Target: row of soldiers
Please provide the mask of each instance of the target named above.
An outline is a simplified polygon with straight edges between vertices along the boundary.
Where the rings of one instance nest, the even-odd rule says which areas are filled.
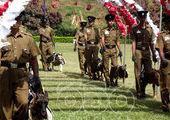
[[[4,47],[0,50],[0,120],[23,120],[27,119],[28,107],[28,89],[29,73],[25,63],[29,63],[32,67],[33,71],[33,77],[35,80],[38,79],[39,75],[37,56],[41,54],[40,50],[33,38],[31,34],[27,33],[25,29],[21,26],[22,22],[22,14],[16,18],[17,23],[11,27],[11,33],[7,36],[7,40],[11,45]],[[93,75],[90,70],[92,65],[91,61],[95,61],[98,56],[98,47],[97,45],[100,41],[101,47],[101,52],[103,57],[104,67],[104,71],[106,79],[106,87],[109,87],[111,81],[108,76],[108,64],[109,58],[111,58],[113,67],[117,66],[117,55],[116,45],[119,51],[119,56],[123,56],[122,55],[120,47],[119,38],[120,34],[113,26],[113,21],[116,16],[108,14],[105,18],[107,22],[108,27],[100,31],[94,27],[94,23],[95,17],[88,17],[90,27],[83,29],[81,35],[78,36],[77,44],[85,49],[85,56],[87,61],[87,65],[90,77],[94,76]],[[151,48],[153,53],[153,60],[155,60],[154,49],[151,42],[152,40],[152,36],[150,32],[146,26],[145,20],[147,15],[147,11],[139,11],[138,14],[140,22],[138,26],[134,28],[131,35],[133,41],[132,46],[133,50],[133,55],[132,59],[135,64],[136,87],[137,93],[137,97],[142,99],[143,95],[141,89],[141,85],[139,81],[138,77],[140,73],[142,64],[144,65],[145,71],[150,72],[151,67],[150,56],[149,48]],[[167,16],[164,21],[168,29],[167,32],[164,32],[159,36],[156,48],[157,48],[160,54],[161,60],[161,80],[160,84],[161,88],[161,95],[163,106],[163,111],[169,111],[170,107],[169,92],[170,94],[170,30],[170,16]],[[43,32],[39,35],[45,39],[42,43],[46,43],[53,44],[49,41],[51,34],[45,34],[43,29],[49,28],[47,26],[42,29]],[[84,43],[81,41],[79,45],[79,38],[84,38]],[[47,38],[48,42],[44,42]],[[13,113],[15,107],[15,115]],[[48,30],[51,31],[51,29]]]
[[[153,36],[152,27],[148,26],[146,20],[148,11],[138,11],[138,18],[139,22],[138,26],[134,27],[131,32],[132,46],[132,60],[134,63],[134,70],[136,82],[136,94],[137,98],[145,98],[145,91],[142,87],[141,78],[142,65],[144,67],[145,75],[148,76],[152,70],[152,60],[157,63],[156,54],[156,50],[157,49],[160,54],[161,62],[160,72],[161,78],[160,82],[161,90],[161,96],[163,105],[162,107],[164,111],[169,111],[170,107],[170,102],[169,98],[170,92],[170,64],[169,66],[170,60],[170,16],[166,16],[163,21],[167,27],[167,32],[162,32],[157,41],[156,48],[153,43]],[[111,59],[111,66],[114,72],[116,71],[118,64],[117,60],[117,56],[123,57],[120,46],[120,33],[117,29],[113,27],[115,16],[111,14],[107,14],[105,18],[107,25],[107,27],[101,30],[94,26],[96,18],[92,16],[88,16],[88,21],[89,25],[87,28],[87,22],[80,22],[81,29],[76,33],[76,44],[78,47],[78,52],[81,74],[81,75],[85,75],[86,70],[85,66],[87,65],[89,78],[93,79],[94,74],[91,69],[92,65],[96,63],[98,58],[99,45],[100,43],[100,52],[102,55],[102,60],[104,68],[104,75],[106,82],[106,87],[115,86],[114,80],[109,78],[109,59]],[[74,52],[76,49],[74,47]],[[152,54],[152,59],[150,58]]]

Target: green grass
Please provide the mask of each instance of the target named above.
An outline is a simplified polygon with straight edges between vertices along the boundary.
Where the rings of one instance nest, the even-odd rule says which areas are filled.
[[[131,47],[129,44],[126,51],[127,53],[126,57],[127,61],[127,68],[129,75],[128,79],[126,79],[124,88],[122,85],[122,80],[119,80],[120,87],[114,88],[107,88],[109,89],[104,88],[105,84],[103,81],[90,81],[87,76],[81,78],[80,75],[79,65],[78,61],[77,52],[73,52],[73,44],[69,43],[56,43],[56,52],[61,52],[66,60],[66,64],[63,67],[63,72],[58,72],[59,68],[55,66],[55,71],[51,72],[46,72],[40,71],[40,76],[44,87],[47,92],[48,90],[49,98],[49,105],[53,112],[55,120],[166,120],[170,119],[170,114],[162,112],[161,107],[160,96],[156,99],[152,99],[152,89],[151,85],[148,85],[146,90],[147,98],[143,100],[138,100],[134,97],[135,87],[135,82],[133,68],[133,64],[131,60]],[[41,63],[39,68],[42,68]]]

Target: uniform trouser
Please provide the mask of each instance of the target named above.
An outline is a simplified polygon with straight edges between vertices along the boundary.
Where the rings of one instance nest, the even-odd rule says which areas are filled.
[[[143,91],[142,90],[141,81],[140,79],[141,75],[142,65],[144,66],[145,74],[149,74],[150,71],[151,73],[152,67],[152,62],[150,56],[150,52],[149,50],[147,51],[136,50],[136,61],[134,65],[135,76],[136,82],[136,89],[137,95],[141,95]]]
[[[112,68],[114,74],[116,72],[117,64],[117,53],[116,48],[112,48],[114,49],[108,49],[104,52],[102,56],[103,58],[102,57],[103,61],[104,69],[104,74],[106,81],[106,83],[113,82],[111,81],[110,81],[109,66],[109,57],[111,59],[111,63],[113,70]]]
[[[78,48],[78,52],[79,64],[81,72],[82,73],[84,74],[86,70],[84,69],[86,69],[86,65],[85,54],[85,48]]]
[[[52,42],[44,43],[46,42],[40,42],[40,45],[41,55],[42,53],[41,58],[42,62],[43,70],[48,70],[48,69],[50,66],[51,61],[47,60],[51,57],[52,57],[53,53],[52,44]]]
[[[26,68],[14,69],[9,69],[6,67],[0,67],[0,120],[25,120],[27,119],[28,103],[28,74],[25,69]],[[15,109],[15,113],[14,111]]]
[[[169,109],[170,111],[170,60],[166,60],[168,61],[168,66],[166,68],[162,68],[162,65],[160,69],[161,73],[160,89],[161,93],[161,98],[163,106],[165,109]]]
[[[89,49],[86,49],[86,54],[85,52],[86,55],[85,56],[87,64],[88,72],[90,77],[92,77],[94,73],[92,73],[92,68],[91,70],[92,63],[96,63],[95,62],[97,63],[98,55],[98,51],[99,49],[97,45],[89,45]]]

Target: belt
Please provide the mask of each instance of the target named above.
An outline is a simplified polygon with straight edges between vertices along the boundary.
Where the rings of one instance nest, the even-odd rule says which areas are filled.
[[[87,41],[87,44],[98,44],[98,42],[93,42]]]
[[[41,42],[46,43],[51,42],[49,41],[42,41],[41,39]]]
[[[169,54],[165,54],[165,58],[169,60],[170,60],[170,55]]]
[[[2,61],[1,64],[1,66],[4,66],[10,68],[26,68],[26,64],[24,63],[18,63],[20,64],[6,62],[4,61]]]
[[[136,47],[137,50],[143,50],[141,51],[149,50],[149,47],[143,47],[145,46],[141,47]]]
[[[105,44],[106,48],[111,49],[116,47],[116,45],[106,45]]]
[[[80,47],[81,46],[85,46],[85,44],[83,43],[78,43]]]

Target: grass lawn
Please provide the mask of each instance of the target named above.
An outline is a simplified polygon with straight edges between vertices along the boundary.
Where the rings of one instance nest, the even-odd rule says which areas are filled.
[[[161,107],[160,96],[156,99],[152,99],[152,86],[148,84],[146,92],[147,94],[147,99],[137,100],[134,95],[135,87],[134,70],[132,61],[131,60],[131,46],[128,44],[126,52],[127,53],[126,57],[127,61],[127,68],[129,75],[128,79],[126,79],[124,88],[122,85],[122,80],[119,80],[119,87],[113,88],[104,88],[105,84],[103,81],[90,81],[87,76],[81,78],[80,75],[79,64],[77,54],[77,52],[73,52],[73,44],[69,43],[63,44],[65,43],[56,43],[56,52],[61,52],[66,59],[66,63],[63,67],[63,72],[58,72],[59,68],[55,66],[55,71],[51,72],[46,72],[40,71],[40,76],[44,87],[47,92],[48,90],[49,97],[49,101],[50,99],[49,105],[52,110],[54,114],[55,120],[170,120],[170,113],[166,113],[162,112]],[[41,63],[40,68],[42,69]]]

